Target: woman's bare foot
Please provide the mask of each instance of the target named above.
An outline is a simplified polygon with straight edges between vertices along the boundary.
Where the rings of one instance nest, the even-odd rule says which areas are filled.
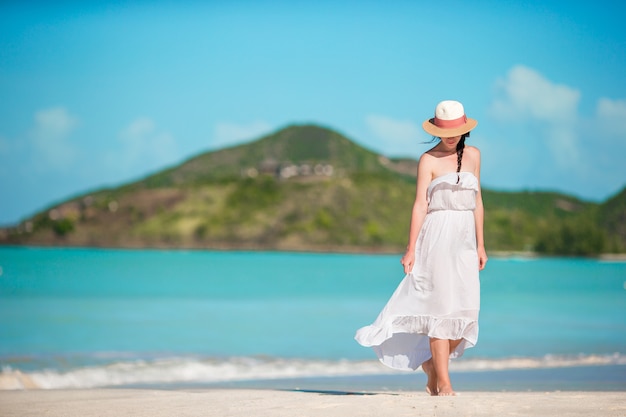
[[[451,386],[443,386],[438,388],[438,396],[456,396],[456,394],[452,388]]]
[[[434,396],[438,396],[437,381],[437,377],[432,363],[432,359],[430,359],[423,363],[422,366],[423,371],[426,373],[428,380],[427,379],[426,391],[429,395]]]

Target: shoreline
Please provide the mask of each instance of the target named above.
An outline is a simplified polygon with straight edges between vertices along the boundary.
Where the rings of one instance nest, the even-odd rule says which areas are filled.
[[[430,397],[424,391],[404,392],[340,392],[327,390],[208,389],[198,390],[113,389],[93,389],[87,390],[29,391],[0,391],[0,413],[6,417],[16,417],[42,415],[49,417],[94,416],[116,416],[125,415],[153,417],[180,415],[189,415],[245,417],[284,417],[303,416],[337,417],[352,416],[375,417],[390,415],[436,416],[440,417],[475,416],[557,416],[561,417],[588,416],[614,417],[626,415],[626,395],[622,392],[524,392],[496,393],[475,391],[461,392],[455,397]]]
[[[548,392],[552,391],[567,392],[622,392],[626,403],[626,365],[597,365],[554,368],[523,368],[503,370],[461,371],[451,370],[450,374],[454,388],[460,391],[474,391],[498,393],[503,392]],[[266,379],[223,382],[210,384],[189,384],[187,388],[213,389],[217,388],[234,389],[313,390],[332,390],[340,392],[360,391],[393,392],[410,392],[421,389],[426,383],[426,378],[422,371],[419,369],[413,372],[402,372],[373,375],[355,375]],[[179,385],[172,385],[171,389],[178,389]],[[137,388],[150,388],[147,386],[137,386]]]
[[[409,392],[422,389],[426,382],[426,377],[421,370],[410,372],[368,373],[356,374],[281,376],[277,375],[254,378],[238,378],[215,380],[204,380],[200,378],[172,378],[165,373],[159,378],[128,378],[132,375],[115,374],[108,378],[103,379],[99,369],[92,374],[84,373],[84,368],[78,370],[78,374],[49,373],[35,377],[32,373],[15,370],[8,373],[0,373],[0,391],[42,391],[108,389],[204,390],[223,389],[299,390],[316,391],[330,390],[340,392],[368,391],[383,392]],[[539,392],[550,391],[573,392],[577,391],[592,392],[622,392],[626,394],[626,364],[580,365],[579,366],[501,369],[466,370],[451,369],[451,377],[455,389],[460,391],[501,392]],[[211,372],[207,369],[203,372]]]
[[[218,245],[213,246],[157,245],[152,246],[132,245],[122,245],[114,246],[102,245],[98,246],[82,245],[64,245],[39,243],[35,244],[21,244],[14,242],[0,242],[0,248],[47,249],[74,249],[95,250],[162,251],[197,251],[220,252],[269,252],[304,254],[309,253],[313,254],[380,255],[395,255],[402,256],[402,250],[394,247],[382,247],[378,248],[370,247],[339,246],[311,247],[306,246],[289,248],[280,247],[242,246]],[[489,257],[501,259],[551,259],[555,258],[576,259],[588,259],[619,262],[626,262],[626,253],[605,253],[592,256],[547,255],[531,251],[516,251],[494,250],[487,253]]]

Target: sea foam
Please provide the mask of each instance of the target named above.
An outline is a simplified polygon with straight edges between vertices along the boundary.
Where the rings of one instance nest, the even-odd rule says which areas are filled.
[[[315,360],[255,357],[241,357],[225,359],[207,359],[183,357],[172,357],[159,359],[122,361],[91,366],[83,366],[61,370],[52,368],[30,371],[24,371],[5,365],[0,374],[0,390],[29,389],[79,389],[105,387],[118,387],[138,385],[215,384],[228,382],[317,377],[382,375],[399,373],[386,367],[376,361],[326,360]],[[612,355],[546,356],[539,358],[472,359],[451,362],[451,372],[493,371],[519,369],[531,369],[615,365],[626,365],[626,355],[617,353]]]

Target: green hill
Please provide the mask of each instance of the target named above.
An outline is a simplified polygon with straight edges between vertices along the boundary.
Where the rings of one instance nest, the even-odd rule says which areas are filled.
[[[335,131],[317,126],[305,125],[288,127],[250,143],[199,155],[179,165],[115,189],[106,189],[82,195],[45,210],[0,234],[0,244],[51,245],[113,247],[146,247],[400,252],[405,248],[415,187],[415,160],[389,159],[361,147]],[[489,251],[538,251],[549,254],[587,255],[624,251],[626,239],[624,224],[626,191],[602,205],[581,201],[567,195],[541,192],[501,192],[483,190],[486,210],[485,235]]]
[[[387,170],[381,164],[379,155],[358,146],[345,137],[332,130],[312,125],[303,126],[290,126],[256,141],[243,145],[203,154],[189,160],[181,165],[146,178],[139,184],[152,188],[157,187],[201,185],[218,181],[236,180],[247,175],[248,169],[267,174],[274,174],[279,169],[291,164],[297,165],[308,164],[312,169],[317,164],[333,165],[341,176],[361,172],[383,172]]]

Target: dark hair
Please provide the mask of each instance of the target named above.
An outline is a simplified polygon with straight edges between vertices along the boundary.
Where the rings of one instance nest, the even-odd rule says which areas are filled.
[[[460,179],[460,173],[461,169],[463,152],[465,147],[465,139],[470,136],[470,132],[467,132],[461,136],[461,138],[457,144],[456,148],[457,158],[457,184],[459,183]]]

